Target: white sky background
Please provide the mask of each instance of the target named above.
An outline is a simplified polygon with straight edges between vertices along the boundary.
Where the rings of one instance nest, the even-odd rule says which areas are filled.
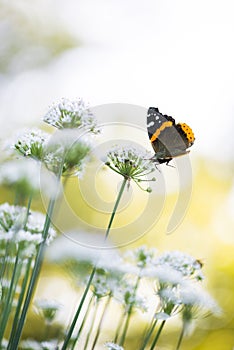
[[[66,52],[46,67],[40,69],[25,71],[14,76],[2,78],[0,90],[1,135],[14,127],[25,126],[26,123],[35,124],[46,110],[48,105],[62,96],[69,97],[81,96],[92,105],[116,102],[130,103],[142,106],[157,106],[162,113],[172,115],[178,122],[183,121],[189,124],[195,132],[196,140],[196,152],[220,159],[233,159],[234,97],[234,6],[233,0],[110,0],[59,0],[35,0],[35,7],[40,7],[39,15],[43,16],[44,24],[51,19],[59,21],[83,42],[83,46]],[[31,1],[18,1],[16,6],[28,6],[25,11],[32,11],[33,7]]]

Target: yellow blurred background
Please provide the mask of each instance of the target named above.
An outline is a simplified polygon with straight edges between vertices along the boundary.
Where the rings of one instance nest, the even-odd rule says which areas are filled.
[[[234,8],[232,0],[191,2],[179,0],[115,1],[71,0],[66,2],[51,0],[37,0],[32,3],[28,0],[6,1],[0,0],[0,83],[0,136],[2,141],[20,127],[41,125],[41,119],[50,104],[62,97],[72,98],[79,96],[90,102],[91,106],[115,103],[123,103],[146,107],[154,104],[164,113],[174,116],[177,121],[186,121],[193,129],[196,139],[191,151],[190,161],[192,168],[192,195],[185,217],[179,226],[169,235],[165,233],[177,199],[178,192],[176,169],[161,167],[161,173],[169,187],[161,213],[152,228],[140,238],[139,227],[134,227],[134,217],[141,214],[150,197],[154,204],[163,201],[160,193],[145,194],[133,186],[133,198],[126,212],[122,211],[117,215],[114,226],[122,227],[132,221],[133,242],[121,247],[121,251],[144,244],[150,247],[155,247],[162,252],[166,250],[181,250],[194,256],[204,264],[205,284],[207,289],[217,301],[223,311],[222,317],[199,320],[193,334],[182,343],[181,350],[231,350],[234,346],[234,295],[234,201],[233,112],[234,50],[231,44],[234,30],[232,15]],[[109,216],[106,212],[101,213],[95,201],[96,211],[83,198],[83,189],[94,185],[88,167],[82,180],[69,179],[66,188],[66,200],[61,205],[59,218],[56,224],[63,230],[85,230],[87,224],[99,229],[105,229]],[[73,311],[78,299],[77,292],[70,278],[56,265],[47,264],[42,273],[37,295],[60,300],[66,309],[59,317],[60,323]],[[96,191],[103,201],[113,203],[119,180],[105,168],[101,168],[96,177]],[[98,115],[100,123],[110,123],[100,142],[119,139],[111,122],[125,122],[142,125],[145,121],[129,119],[125,116],[107,115],[104,122]],[[159,344],[160,350],[173,349],[180,325],[173,321],[166,331],[168,336],[162,338]],[[135,350],[134,341],[138,328],[143,326],[143,320],[137,319],[130,329],[126,350]],[[14,194],[1,187],[0,201],[14,203]],[[83,220],[76,222],[66,216],[67,204]],[[146,130],[136,136],[139,143],[149,149]],[[44,202],[38,199],[33,202],[33,209],[44,210]],[[142,215],[142,227],[145,227],[146,216]],[[90,193],[88,197],[91,202],[97,199]],[[153,215],[154,206],[149,215]]]

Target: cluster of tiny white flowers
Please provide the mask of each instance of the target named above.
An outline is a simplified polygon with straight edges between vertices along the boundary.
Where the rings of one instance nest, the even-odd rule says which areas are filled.
[[[198,285],[194,285],[196,284],[192,283],[186,282],[181,289],[180,293],[181,303],[184,305],[188,305],[200,308],[211,312],[215,314],[219,314],[221,312],[219,307],[215,300],[203,289]]]
[[[20,342],[20,349],[25,350],[54,350],[58,348],[57,342],[58,341],[54,339],[54,340],[39,342],[32,339],[27,339]]]
[[[0,184],[8,186],[16,185],[25,182],[31,189],[35,191],[40,189],[40,180],[39,176],[40,172],[39,171],[38,164],[29,159],[22,159],[20,160],[14,160],[8,161],[0,165]]]
[[[72,101],[66,98],[62,98],[60,102],[54,103],[44,117],[43,120],[47,123],[59,129],[72,128],[87,128],[89,131],[96,132],[96,127],[97,123],[95,118],[89,108],[81,98]]]
[[[1,350],[3,350],[7,349],[8,345],[8,340],[4,338],[3,338],[1,342]]]
[[[166,252],[159,256],[155,261],[155,265],[158,266],[162,265],[163,266],[167,266],[179,272],[184,276],[188,277],[192,277],[199,280],[203,279],[203,275],[201,271],[201,263],[200,263],[193,257],[188,254],[178,251],[173,251],[169,252]]]
[[[140,246],[134,250],[128,251],[127,252],[125,255],[126,258],[132,260],[132,263],[139,267],[140,268],[148,268],[152,267],[155,257],[157,250],[153,248],[149,249],[145,246]]]
[[[38,160],[42,160],[43,156],[44,149],[50,137],[51,136],[47,133],[42,131],[42,130],[34,128],[35,129],[24,130],[22,131],[16,136],[14,141],[12,145],[12,148],[22,155],[24,156],[28,156],[34,159]]]
[[[118,146],[109,151],[106,158],[105,163],[110,168],[127,179],[135,181],[137,184],[142,181],[154,181],[156,178],[147,179],[148,175],[155,171],[155,167],[150,159],[150,155],[147,151],[141,152],[143,151],[134,147],[128,146],[124,147]],[[151,189],[146,189],[149,191]]]
[[[20,248],[24,251],[24,254],[28,255],[32,255],[34,251],[34,247],[41,243],[43,239],[42,234],[44,226],[45,216],[40,213],[31,211],[27,217],[27,221],[25,224],[26,214],[26,208],[18,206],[9,205],[8,203],[3,203],[5,204],[0,205],[0,242],[5,242],[10,240],[15,242],[16,244],[20,244]],[[56,231],[51,227],[48,234],[47,243],[48,244],[53,240],[56,235]]]
[[[57,310],[61,308],[61,304],[57,301],[55,300],[41,299],[37,299],[36,302],[36,306],[40,308],[41,309],[55,309]]]
[[[62,165],[62,174],[66,176],[69,175],[81,175],[84,167],[85,161],[87,161],[89,152],[91,148],[91,144],[89,140],[84,137],[80,137],[75,131],[71,130],[63,130],[63,131],[55,135],[47,146],[44,154],[43,161],[48,169],[54,173],[58,173]]]
[[[115,343],[111,342],[106,342],[105,345],[106,348],[108,348],[108,350],[123,350],[125,349],[121,346]]]
[[[46,321],[50,323],[53,321],[58,311],[61,307],[62,305],[56,301],[55,300],[39,299],[35,302],[36,307],[41,311]]]
[[[135,289],[135,285],[127,283],[126,281],[122,281],[117,287],[113,294],[115,299],[121,303],[124,307],[126,312],[128,312],[129,308],[139,309],[144,312],[148,309],[147,308],[146,300],[143,296],[138,294]]]
[[[100,298],[109,294],[110,293],[110,289],[108,285],[107,278],[108,278],[107,275],[106,271],[102,269],[97,269],[94,277],[92,281],[92,291],[94,295],[98,298]]]

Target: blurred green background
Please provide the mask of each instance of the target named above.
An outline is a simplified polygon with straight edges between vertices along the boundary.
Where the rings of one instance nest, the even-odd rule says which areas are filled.
[[[182,349],[205,350],[231,350],[234,346],[233,294],[234,286],[234,194],[233,171],[234,167],[233,146],[233,112],[234,50],[231,44],[234,27],[232,16],[234,6],[232,1],[199,1],[195,3],[183,1],[128,1],[72,1],[38,0],[31,2],[26,0],[10,1],[0,0],[0,116],[0,136],[2,141],[20,127],[40,125],[41,118],[46,111],[49,104],[63,96],[70,98],[81,96],[93,106],[108,103],[129,103],[146,107],[153,105],[158,106],[161,111],[189,124],[193,128],[196,138],[191,154],[191,161],[193,172],[193,189],[190,205],[183,221],[173,234],[166,236],[166,229],[177,198],[177,190],[172,186],[168,193],[162,215],[151,230],[135,242],[121,249],[129,249],[143,244],[157,248],[161,251],[175,249],[189,253],[202,261],[206,278],[205,283],[207,288],[223,309],[223,315],[220,319],[211,318],[199,321],[192,335],[183,344]],[[58,267],[48,263],[44,268],[37,293],[41,296],[60,300],[66,310],[58,318],[62,323],[77,302],[77,294],[70,278]],[[76,226],[79,231],[85,229],[85,222],[104,229],[109,216],[91,209],[81,198],[77,179],[70,179],[67,184],[66,199],[71,207],[82,215],[84,223]],[[141,212],[148,194],[139,193],[134,188],[134,200],[125,216],[120,213],[116,218],[115,225],[123,226],[134,219],[134,215]],[[114,176],[108,184],[109,171],[101,168],[98,180],[98,192],[107,201],[114,201],[117,180]],[[173,322],[167,331],[169,337],[162,337],[160,349],[173,349],[173,339],[177,339],[179,326]],[[131,328],[129,341],[125,349],[134,350],[134,341],[138,328],[142,326],[142,320],[137,320]],[[2,203],[6,201],[13,203],[15,194],[2,187],[0,197]],[[74,224],[67,220],[65,208],[62,203],[59,220],[69,230]],[[44,202],[39,199],[33,202],[33,209],[44,210]],[[174,169],[169,169],[169,179],[173,182]],[[109,122],[119,122],[110,115]],[[154,199],[156,204],[158,197],[153,193]],[[113,178],[115,186],[109,186]],[[29,327],[34,335],[35,330]]]

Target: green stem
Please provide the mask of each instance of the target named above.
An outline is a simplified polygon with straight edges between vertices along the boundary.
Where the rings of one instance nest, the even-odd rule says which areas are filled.
[[[129,180],[126,178],[124,178],[115,203],[113,211],[110,218],[108,226],[106,232],[105,236],[105,240],[107,239],[112,225],[112,223],[114,219],[117,209],[123,193],[127,182]]]
[[[17,325],[18,324],[19,316],[23,301],[25,293],[28,280],[31,267],[32,259],[31,257],[28,261],[26,269],[24,278],[22,284],[19,299],[18,299],[16,311],[14,317],[13,324],[11,332],[8,343],[8,345],[7,349],[10,349],[11,344],[15,334]]]
[[[166,320],[163,320],[154,339],[152,344],[150,348],[150,350],[153,350],[155,347],[162,331],[165,324]]]
[[[61,350],[66,350],[71,337],[82,308],[87,295],[94,276],[97,268],[96,264],[92,271],[87,284],[84,292],[75,314],[72,322],[68,332],[64,340]],[[126,184],[128,180],[127,178],[124,178],[114,206],[113,212],[112,212],[108,226],[106,232],[104,242],[107,239],[110,231],[111,226],[115,216],[119,203],[125,188]]]
[[[91,324],[89,328],[88,335],[87,333],[86,341],[84,347],[84,349],[82,350],[86,350],[89,342],[90,337],[92,333],[94,326],[94,325],[96,318],[99,305],[99,299],[97,299],[95,307],[92,318]]]
[[[148,330],[145,334],[144,340],[142,345],[140,349],[140,350],[144,350],[147,344],[150,339],[153,332],[155,328],[157,323],[157,319],[154,319],[152,323],[151,321],[151,324]]]
[[[1,265],[0,280],[3,279],[7,266],[8,260],[8,258],[11,256],[9,255],[11,242],[8,240],[6,244],[4,257],[3,258],[3,263]]]
[[[39,275],[43,261],[46,242],[47,236],[48,238],[49,229],[51,221],[51,217],[53,212],[56,200],[56,195],[55,198],[51,199],[49,203],[47,212],[44,226],[42,236],[43,237],[43,241],[40,245],[35,259],[35,263],[29,283],[28,289],[26,295],[21,315],[19,321],[17,329],[13,340],[12,345],[9,349],[10,350],[14,350],[18,348],[18,346],[23,329],[26,318],[27,313],[33,294]]]
[[[179,350],[182,342],[182,338],[183,340],[185,329],[183,324],[183,326],[180,334],[176,348],[176,350]]]
[[[124,345],[125,340],[127,333],[130,321],[131,316],[132,314],[134,303],[135,302],[132,302],[129,308],[126,319],[124,326],[122,335],[120,339],[119,345],[122,346]],[[140,272],[139,274],[134,288],[133,295],[133,299],[135,298],[137,290],[139,285],[140,279]]]
[[[91,349],[92,350],[94,350],[100,335],[101,329],[105,315],[106,313],[111,300],[111,293],[107,298],[107,300],[104,306],[103,310],[98,326],[95,338],[94,339]]]
[[[26,225],[28,220],[29,215],[32,201],[33,194],[31,193],[29,197],[29,200],[28,201],[26,215],[24,225],[24,229],[26,229]]]
[[[117,325],[114,341],[114,343],[117,343],[121,329],[122,329],[122,326],[124,322],[125,317],[125,313],[124,312],[122,316],[121,314],[118,324],[118,327]]]
[[[86,321],[88,317],[90,311],[94,296],[92,294],[92,297],[91,297],[87,308],[83,319],[80,327],[76,336],[72,345],[71,350],[74,350],[76,344],[83,329]]]
[[[14,293],[18,280],[18,275],[19,267],[21,270],[21,263],[20,265],[18,264],[19,260],[19,251],[16,256],[16,258],[12,274],[10,286],[8,291],[6,299],[4,303],[5,304],[4,308],[2,312],[2,317],[0,323],[1,324],[0,331],[0,343],[2,341],[7,323],[11,310],[12,305],[12,301]]]

